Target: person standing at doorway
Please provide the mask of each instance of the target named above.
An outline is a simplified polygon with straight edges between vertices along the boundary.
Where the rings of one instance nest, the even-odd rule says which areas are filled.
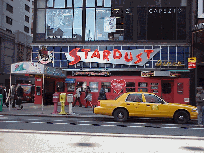
[[[23,107],[22,103],[23,93],[23,87],[22,89],[21,84],[17,89],[17,101],[16,105],[18,105],[21,110]]]
[[[81,88],[77,86],[76,87],[76,94],[73,96],[76,98],[74,103],[73,104],[73,108],[78,100],[79,103],[81,105],[78,107],[82,107],[81,101],[80,100],[81,92]]]
[[[89,92],[90,88],[91,87],[87,86],[85,92],[85,99],[87,96]],[[86,103],[87,103],[87,99],[86,99]]]

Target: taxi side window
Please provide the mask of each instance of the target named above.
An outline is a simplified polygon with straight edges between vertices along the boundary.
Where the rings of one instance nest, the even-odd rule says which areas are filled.
[[[142,99],[142,94],[129,94],[126,100],[126,101],[131,102],[143,102]]]
[[[144,94],[145,96],[146,102],[151,103],[161,103],[161,100],[157,97],[155,95],[149,94]]]

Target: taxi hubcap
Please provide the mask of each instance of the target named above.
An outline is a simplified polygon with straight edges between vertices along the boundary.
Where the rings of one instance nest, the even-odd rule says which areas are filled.
[[[181,120],[184,120],[184,116],[179,116],[180,121]]]
[[[119,117],[120,119],[124,117],[124,116],[121,111],[118,115],[118,119]]]

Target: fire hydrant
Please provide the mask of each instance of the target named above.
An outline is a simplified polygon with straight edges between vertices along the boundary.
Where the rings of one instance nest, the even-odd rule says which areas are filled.
[[[66,115],[67,113],[65,111],[65,107],[66,97],[66,93],[61,93],[60,96],[61,108],[61,112],[58,114],[61,114]]]
[[[52,114],[58,114],[59,112],[58,113],[57,108],[59,100],[59,93],[55,92],[53,95],[53,96],[54,110]]]

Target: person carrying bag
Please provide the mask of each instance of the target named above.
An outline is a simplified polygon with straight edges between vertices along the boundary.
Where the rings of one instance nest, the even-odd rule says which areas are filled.
[[[18,105],[20,110],[21,109],[23,108],[22,102],[23,94],[23,88],[20,86],[22,85],[20,85],[17,90],[17,100],[16,105]]]

